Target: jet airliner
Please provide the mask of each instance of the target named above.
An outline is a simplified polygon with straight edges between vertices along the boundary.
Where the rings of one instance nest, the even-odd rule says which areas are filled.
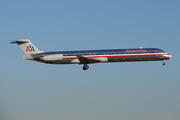
[[[89,68],[88,64],[98,63],[115,62],[125,62],[144,61],[163,61],[163,65],[165,65],[165,60],[167,60],[171,58],[172,56],[168,53],[164,52],[162,49],[154,48],[143,48],[123,49],[118,49],[98,50],[87,50],[71,51],[67,51],[49,52],[45,52],[40,50],[32,44],[30,40],[28,39],[19,39],[21,40],[16,40],[10,43],[12,44],[16,42],[26,55],[22,57],[24,58],[23,59],[36,61],[49,64],[83,64],[83,70],[87,70]]]

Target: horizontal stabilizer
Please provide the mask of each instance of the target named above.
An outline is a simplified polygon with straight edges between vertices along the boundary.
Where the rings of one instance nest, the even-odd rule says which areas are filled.
[[[26,43],[28,43],[28,41],[17,41],[19,40],[11,42],[9,43],[13,44],[17,43],[18,45]]]

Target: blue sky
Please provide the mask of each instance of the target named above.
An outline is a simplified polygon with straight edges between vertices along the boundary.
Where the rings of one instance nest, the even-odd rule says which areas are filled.
[[[86,1],[79,0],[75,1],[57,1],[53,0],[49,1],[37,0],[26,1],[20,0],[2,0],[0,3],[0,35],[1,43],[0,94],[0,120],[30,120],[34,119],[45,120],[57,120],[61,119],[66,120],[127,120],[131,119],[136,120],[179,120],[180,116],[180,93],[180,85],[179,62],[180,58],[179,54],[180,36],[180,24],[179,7],[180,1],[176,0],[158,0],[145,1],[141,0],[133,1],[109,0],[99,1],[96,0]],[[50,51],[102,49],[134,48],[137,47],[153,47],[160,48],[169,53],[173,56],[171,60],[166,61],[166,65],[164,67],[161,61],[157,62],[147,62],[121,63],[92,64],[87,71],[82,71],[82,65],[48,65],[36,62],[21,59],[24,54],[18,46],[9,44],[10,41],[17,39],[30,39],[35,46],[44,51]]]

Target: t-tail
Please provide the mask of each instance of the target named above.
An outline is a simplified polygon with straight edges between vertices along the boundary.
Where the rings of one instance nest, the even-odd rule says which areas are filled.
[[[33,45],[29,39],[19,39],[21,40],[16,40],[10,43],[12,44],[17,43],[21,49],[22,49],[25,54],[29,55],[38,54],[36,53],[41,53],[44,51],[41,51],[36,47]]]
[[[36,47],[33,45],[29,39],[19,39],[21,40],[16,40],[10,43],[12,44],[17,43],[18,45],[23,51],[23,52],[27,55],[22,57],[25,59],[29,59],[30,60],[34,59],[31,55],[37,54],[40,53],[44,52],[42,51],[41,51]]]

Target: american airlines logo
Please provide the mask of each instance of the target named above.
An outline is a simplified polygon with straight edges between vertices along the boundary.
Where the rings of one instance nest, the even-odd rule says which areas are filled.
[[[27,45],[26,52],[30,52],[35,51],[34,47],[31,45],[29,45],[28,47]]]

